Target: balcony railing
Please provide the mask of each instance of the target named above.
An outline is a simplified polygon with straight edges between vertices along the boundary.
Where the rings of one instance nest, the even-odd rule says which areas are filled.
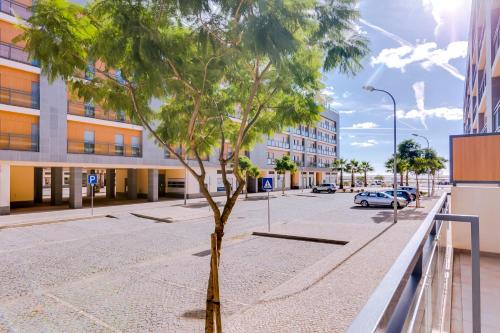
[[[28,53],[21,47],[16,45],[3,42],[0,42],[0,57],[22,63],[34,66],[39,67],[39,62],[34,60],[30,62]]]
[[[304,151],[305,149],[305,147],[301,145],[292,145],[292,149],[295,151]]]
[[[142,150],[141,146],[128,145],[112,143],[96,142],[92,142],[73,140],[67,140],[67,152],[75,154],[86,154],[99,155],[114,156],[137,157],[142,157]]]
[[[38,136],[34,135],[28,135],[9,133],[4,133],[0,132],[0,150],[6,150],[29,151],[39,151],[39,140]]]
[[[276,147],[285,149],[289,149],[290,148],[290,144],[287,142],[272,140],[267,140],[267,146]]]
[[[13,89],[10,88],[0,87],[0,103],[5,104],[16,106],[29,108],[36,109],[40,109],[40,99],[39,92],[30,92]]]
[[[311,153],[316,153],[317,151],[317,149],[312,147],[307,147],[306,150],[306,152]]]
[[[477,216],[459,215],[448,215],[448,195],[444,193],[420,225],[371,296],[348,330],[347,333],[362,332],[441,332],[450,330],[451,295],[453,267],[453,250],[451,236],[450,221],[470,223],[471,229],[472,264],[472,302],[473,316],[472,327],[474,333],[480,332],[480,283],[479,254],[479,220]]]
[[[67,107],[67,113],[73,115],[112,121],[119,122],[128,123],[132,123],[128,117],[126,117],[124,112],[107,111],[99,106],[94,106],[93,104],[76,101],[69,100]]]
[[[480,83],[478,93],[478,98],[479,104],[481,103],[483,94],[485,89],[486,83],[486,74],[483,74],[483,76]]]
[[[32,12],[30,8],[31,7],[13,0],[0,0],[0,11],[9,15],[16,16],[21,18],[25,20],[29,19],[32,15]]]

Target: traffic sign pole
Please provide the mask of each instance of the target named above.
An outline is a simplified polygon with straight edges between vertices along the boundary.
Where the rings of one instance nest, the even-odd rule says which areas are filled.
[[[273,178],[269,177],[267,177],[262,179],[262,187],[268,194],[267,202],[268,220],[268,232],[270,232],[270,191],[274,190],[273,189]]]
[[[266,192],[268,193],[268,201],[267,199],[268,203],[268,232],[270,232],[270,191]]]
[[[93,208],[94,192],[94,184],[92,184],[91,187],[91,216],[95,215],[93,213]]]

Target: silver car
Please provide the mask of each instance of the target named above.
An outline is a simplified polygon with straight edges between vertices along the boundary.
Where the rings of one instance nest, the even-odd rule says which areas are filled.
[[[324,191],[330,193],[335,193],[337,189],[336,185],[332,183],[323,183],[323,184],[316,186],[313,187],[312,192],[317,193]]]
[[[392,206],[393,208],[394,202],[394,198],[393,196],[383,192],[364,192],[357,194],[354,198],[354,203],[359,204],[364,207],[375,206]],[[401,197],[397,197],[397,202],[398,208],[402,208],[408,206],[408,201]]]

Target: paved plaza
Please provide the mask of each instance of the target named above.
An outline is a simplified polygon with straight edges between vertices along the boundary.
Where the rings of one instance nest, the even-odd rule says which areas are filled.
[[[202,200],[191,200],[187,207],[176,201],[97,208],[93,219],[88,217],[89,209],[12,216],[10,223],[5,218],[0,222],[0,266],[0,332],[203,332],[205,296],[209,265],[209,236],[213,229],[210,210]],[[353,193],[323,194],[291,191],[286,197],[274,192],[271,199],[271,233],[321,238],[349,242],[343,245],[253,236],[253,231],[267,231],[267,203],[265,195],[254,195],[248,200],[239,201],[227,226],[222,252],[220,277],[223,321],[227,332],[331,332],[345,329],[390,265],[432,203],[424,200],[425,208],[420,210],[410,207],[402,211],[404,222],[392,227],[392,210],[384,208],[362,209],[353,205]],[[390,245],[384,237],[394,240]]]

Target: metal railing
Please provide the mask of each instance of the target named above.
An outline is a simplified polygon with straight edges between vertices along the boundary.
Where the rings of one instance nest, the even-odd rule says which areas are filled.
[[[31,6],[26,5],[21,3],[14,0],[0,0],[0,11],[7,14],[14,16],[19,17],[25,20],[29,19],[32,15]]]
[[[482,99],[486,85],[486,73],[484,73],[479,85],[478,94],[478,99],[480,105],[482,100]]]
[[[99,155],[114,156],[137,157],[142,157],[142,148],[139,146],[119,144],[114,143],[96,142],[90,142],[75,140],[67,140],[67,152],[75,154],[86,154]]]
[[[473,333],[480,333],[480,283],[479,254],[479,220],[477,216],[447,214],[449,210],[448,195],[444,193],[417,230],[349,328],[348,332],[412,332],[450,331],[449,326],[451,321],[450,314],[451,299],[453,250],[451,240],[451,234],[450,221],[467,222],[471,224],[472,285]]]
[[[86,103],[78,101],[68,100],[67,105],[67,113],[73,115],[92,118],[112,121],[126,123],[132,123],[130,119],[126,116],[124,112],[108,111],[99,106],[96,106],[90,103]]]
[[[29,59],[29,55],[23,48],[16,45],[4,42],[0,42],[0,57],[22,63],[34,66],[39,67],[39,62],[35,60],[31,61]]]
[[[0,150],[6,150],[29,151],[39,151],[39,137],[34,135],[30,135],[10,133],[4,133],[0,132]]]
[[[267,146],[275,147],[279,148],[288,149],[290,148],[290,144],[287,142],[279,141],[268,139],[267,142]]]
[[[23,91],[4,87],[0,87],[0,103],[5,104],[16,106],[29,108],[36,109],[40,109],[40,97],[39,93]]]

